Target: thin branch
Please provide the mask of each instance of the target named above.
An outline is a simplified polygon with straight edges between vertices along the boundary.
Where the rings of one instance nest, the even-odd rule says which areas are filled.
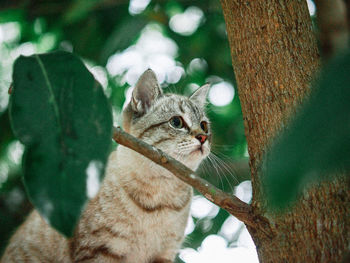
[[[232,195],[230,195],[217,188],[205,180],[196,175],[195,172],[190,169],[175,159],[169,156],[159,149],[148,144],[125,132],[119,127],[114,128],[113,138],[116,142],[129,148],[143,155],[158,164],[167,169],[180,179],[193,187],[209,200],[220,207],[226,210],[231,214],[236,217],[247,225],[251,227],[265,232],[267,236],[271,236],[271,232],[265,227],[260,224],[265,220],[259,216],[254,215],[250,205],[242,201],[238,198]]]

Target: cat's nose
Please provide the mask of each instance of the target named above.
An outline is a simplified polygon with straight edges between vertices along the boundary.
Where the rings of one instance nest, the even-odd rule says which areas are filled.
[[[197,138],[199,140],[201,144],[204,144],[207,139],[208,136],[203,134],[200,134],[196,136],[196,140]]]

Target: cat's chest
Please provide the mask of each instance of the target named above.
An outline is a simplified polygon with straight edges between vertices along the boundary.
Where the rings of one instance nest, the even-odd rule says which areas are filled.
[[[133,222],[133,227],[135,232],[142,236],[147,240],[155,242],[164,240],[164,238],[170,234],[178,233],[182,226],[181,222],[185,221],[184,219],[187,214],[187,206],[183,210],[179,211],[175,211],[168,208],[164,208],[159,211],[148,212],[138,213],[137,220]]]
[[[138,214],[138,219],[132,222],[132,225],[129,231],[128,235],[133,237],[133,249],[138,258],[130,262],[142,262],[138,260],[140,259],[152,258],[164,252],[164,250],[169,249],[169,245],[183,236],[184,230],[187,220],[187,212],[184,210],[180,212],[168,211],[164,210],[150,213],[143,213]]]

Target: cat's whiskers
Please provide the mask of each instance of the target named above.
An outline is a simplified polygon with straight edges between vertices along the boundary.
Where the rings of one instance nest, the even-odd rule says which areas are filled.
[[[232,184],[232,181],[227,178],[227,177],[231,178],[230,177],[238,184],[239,182],[234,173],[226,163],[221,159],[213,153],[210,153],[211,158],[216,161],[217,164],[220,169],[223,176],[224,176],[228,183],[232,192],[234,191]]]
[[[183,147],[178,147],[179,151],[183,152],[181,153],[186,153],[187,150],[187,154],[191,152],[191,151],[196,149],[196,145],[197,146],[199,145],[192,144],[191,145],[181,146]]]
[[[209,159],[207,159],[209,163],[211,163],[214,168],[215,169],[219,179],[220,179],[221,185],[223,190],[224,186],[223,181],[221,176],[217,167],[217,163],[214,162],[209,153],[208,158]],[[204,162],[204,165],[207,165],[208,168],[208,164],[207,162]],[[210,169],[209,168],[206,169],[210,171]]]
[[[231,178],[236,182],[238,183],[238,181],[233,170],[218,156],[215,153],[211,152],[208,156],[208,160],[207,162],[203,162],[203,166],[202,166],[208,173],[210,170],[209,163],[211,163],[211,165],[215,170],[220,180],[222,188],[224,188],[223,178],[221,177],[224,177],[227,182],[231,192],[235,191],[234,190],[234,187]],[[186,157],[187,157],[190,152],[198,147],[198,144],[187,142],[183,142],[178,144],[178,151],[176,159],[180,160],[181,161]],[[211,148],[207,145],[203,145],[204,150],[209,152]]]
[[[211,145],[214,150],[218,149],[222,149],[227,151],[232,149],[236,147],[238,145],[232,144],[224,144],[212,143],[212,145]]]
[[[177,157],[180,158],[178,159],[182,161],[186,159],[187,156],[188,158],[188,154],[189,152],[185,150],[181,149],[180,148],[178,152],[177,153]]]
[[[178,148],[181,148],[190,147],[194,145],[193,142],[183,142],[178,144]]]
[[[229,175],[237,182],[235,183],[239,183],[239,179],[238,181],[236,174],[237,174],[237,171],[234,166],[231,166],[227,164],[227,162],[231,162],[232,158],[228,156],[221,152],[217,151],[215,149],[210,152],[214,155],[216,155],[215,156],[225,168],[226,170],[230,171]]]
[[[190,147],[186,147],[179,149],[183,154],[187,153],[188,154],[193,150],[197,149],[196,148],[192,146],[188,146]]]

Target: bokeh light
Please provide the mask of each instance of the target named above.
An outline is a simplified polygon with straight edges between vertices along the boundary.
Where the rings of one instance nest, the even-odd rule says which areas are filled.
[[[222,237],[218,235],[208,235],[204,240],[201,245],[197,250],[189,248],[183,249],[180,252],[180,257],[184,262],[189,263],[210,263],[214,262],[227,263],[237,262],[252,263],[257,263],[259,262],[255,248],[250,248],[242,246],[240,247],[228,247],[227,241]]]
[[[236,187],[234,192],[237,197],[243,201],[247,203],[248,203],[251,201],[252,195],[252,188],[251,181],[249,180],[241,182],[237,187]]]
[[[314,16],[316,12],[316,8],[315,3],[311,0],[307,0],[307,3],[310,15],[313,16]]]
[[[9,23],[4,23],[0,25],[0,44],[2,43],[18,41],[20,37],[20,24],[17,22],[7,22]]]
[[[175,14],[170,20],[169,23],[170,28],[175,32],[182,35],[187,36],[191,35],[196,31],[202,20],[204,16],[203,15],[203,11],[197,7],[191,6],[193,7],[188,7],[185,11],[185,12],[179,14]]]
[[[225,106],[230,103],[233,99],[235,94],[234,89],[231,83],[225,81],[217,83],[211,86],[209,93],[209,100],[213,105],[218,106]]]
[[[112,55],[107,62],[107,70],[112,76],[125,74],[125,81],[130,85],[134,85],[139,77],[146,69],[150,68],[154,70],[160,83],[168,82],[173,84],[178,82],[184,73],[183,68],[174,59],[178,52],[178,48],[175,42],[169,38],[168,38],[163,35],[159,26],[152,24],[143,29],[140,37],[136,43],[125,50]]]
[[[150,2],[152,0],[130,0],[129,7],[129,13],[132,15],[134,15],[142,13],[146,8]]]
[[[230,215],[225,221],[222,226],[219,232],[219,234],[228,240],[232,240],[239,230],[244,228],[244,226],[243,222],[239,221],[237,218]]]
[[[213,217],[215,217],[217,214],[219,210],[219,208],[214,204],[209,201],[203,197],[198,195],[199,196],[194,196],[192,201],[191,208],[191,215],[196,218]]]

